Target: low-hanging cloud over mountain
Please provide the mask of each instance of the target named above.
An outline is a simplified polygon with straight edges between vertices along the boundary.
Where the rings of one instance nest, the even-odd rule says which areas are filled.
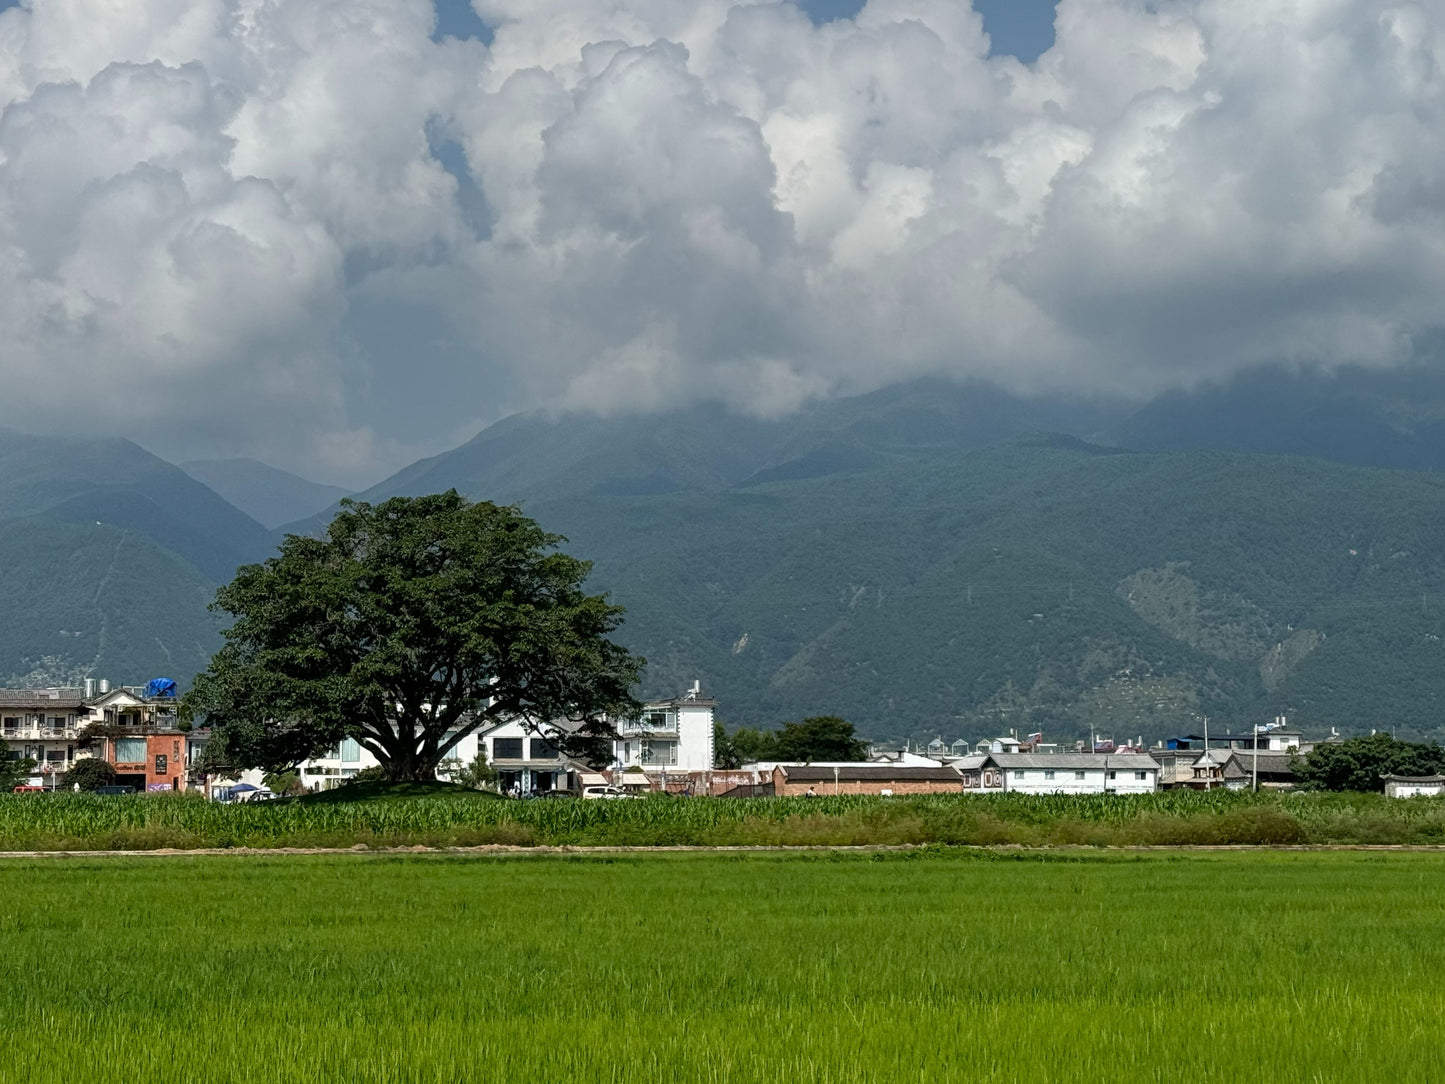
[[[704,0],[474,0],[493,41],[435,39],[431,0],[36,0],[0,15],[0,365],[9,416],[35,424],[109,426],[174,453],[231,452],[366,473],[446,443],[506,411],[536,405],[639,411],[710,398],[775,416],[812,397],[929,373],[984,377],[1014,389],[1142,394],[1264,362],[1395,364],[1436,340],[1445,278],[1445,7],[1437,0],[1060,0],[1054,46],[1033,65],[990,55],[980,19],[963,0],[871,0],[854,19],[815,25],[797,6]]]

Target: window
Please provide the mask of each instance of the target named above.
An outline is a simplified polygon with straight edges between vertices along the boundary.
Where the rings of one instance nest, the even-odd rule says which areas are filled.
[[[504,759],[517,760],[524,759],[523,738],[495,738],[493,742],[493,752],[495,761]]]
[[[115,762],[128,764],[143,763],[146,758],[146,743],[144,738],[120,738],[115,740]]]
[[[1108,777],[1111,781],[1117,778],[1117,771],[1111,769],[1108,773]]]
[[[662,740],[646,740],[642,742],[641,763],[647,765],[668,766],[677,764],[677,742]]]
[[[1055,777],[1055,770],[1044,770],[1044,778],[1047,780],[1053,780]]]
[[[530,741],[530,759],[537,760],[555,759],[558,755],[558,751],[554,745],[546,739],[533,737]]]
[[[1135,772],[1136,781],[1137,780],[1143,781],[1147,779],[1147,770],[1139,770]]]
[[[1085,773],[1082,769],[1074,772],[1076,781],[1081,781],[1085,779]]]
[[[1025,777],[1025,772],[1022,770],[1015,770],[1014,775],[1014,780],[1023,780]]]
[[[662,711],[655,711],[646,713],[644,720],[647,726],[654,729],[666,729],[668,722],[667,713]]]
[[[360,745],[354,738],[346,738],[341,741],[339,752],[339,759],[344,763],[357,763],[360,759]]]
[[[20,725],[20,719],[17,717],[5,717],[3,720],[3,727],[5,731],[12,731],[18,729]]]

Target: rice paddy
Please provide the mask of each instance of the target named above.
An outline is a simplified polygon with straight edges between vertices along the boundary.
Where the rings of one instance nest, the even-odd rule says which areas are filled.
[[[1377,852],[1011,853],[943,849],[896,853],[619,854],[564,856],[393,855],[20,859],[0,861],[0,1018],[6,1078],[38,1082],[135,1079],[196,1082],[585,1080],[608,1081],[1426,1080],[1438,1078],[1439,1022],[1445,1009],[1445,854]]]
[[[618,801],[541,800],[512,802],[460,790],[457,794],[396,798],[330,793],[322,799],[224,805],[193,796],[0,795],[0,851],[391,846],[562,845],[569,846],[942,844],[1052,846],[1064,844],[1111,846],[1218,844],[1445,844],[1445,799],[1392,799],[1370,794],[1289,794],[1179,791],[1137,796],[940,795],[887,798],[852,796],[739,800],[659,797]]]

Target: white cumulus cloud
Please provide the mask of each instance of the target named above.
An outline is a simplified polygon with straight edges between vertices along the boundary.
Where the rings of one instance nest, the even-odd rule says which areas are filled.
[[[72,417],[78,395],[107,406],[96,421],[175,454],[247,454],[356,481],[448,444],[508,410],[536,406],[645,411],[707,398],[776,417],[810,398],[930,373],[982,377],[1015,389],[1145,394],[1264,362],[1397,364],[1437,329],[1445,273],[1445,8],[1436,0],[1060,0],[1055,45],[1032,65],[990,55],[981,20],[963,0],[870,0],[856,18],[816,26],[793,4],[703,0],[474,0],[493,42],[434,40],[430,0],[33,0],[0,16],[0,367],[12,415],[54,425]]]

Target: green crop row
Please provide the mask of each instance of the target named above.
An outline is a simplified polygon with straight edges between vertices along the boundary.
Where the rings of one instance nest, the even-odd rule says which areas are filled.
[[[1179,791],[1137,796],[938,795],[890,798],[851,796],[735,800],[657,797],[623,801],[502,801],[466,794],[393,800],[282,801],[225,805],[190,796],[0,795],[0,850],[394,845],[466,846],[494,843],[526,845],[843,845],[916,843],[1057,845],[1280,844],[1445,844],[1445,799],[1394,800],[1378,795],[1296,794]]]

